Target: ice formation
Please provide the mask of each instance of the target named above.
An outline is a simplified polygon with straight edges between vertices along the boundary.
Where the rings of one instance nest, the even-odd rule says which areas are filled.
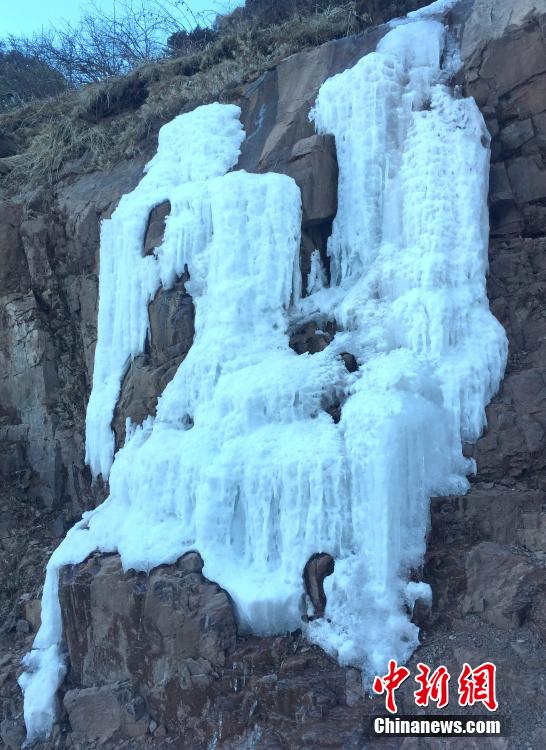
[[[237,107],[214,104],[176,118],[161,129],[157,154],[146,167],[146,174],[132,193],[123,196],[111,219],[103,223],[101,228],[98,333],[94,364],[93,387],[88,405],[86,423],[86,459],[94,475],[108,476],[114,453],[114,437],[110,426],[129,359],[143,351],[148,327],[148,305],[161,284],[168,287],[184,270],[184,266],[192,257],[192,245],[198,248],[206,241],[207,227],[200,211],[205,209],[204,185],[215,177],[224,175],[237,161],[244,136]],[[184,227],[180,240],[187,245],[168,244],[159,257],[142,255],[142,245],[151,209],[167,199],[176,201],[172,219]]]
[[[329,552],[335,559],[335,571],[326,581],[327,617],[307,625],[308,636],[344,663],[360,666],[368,678],[384,668],[389,658],[405,661],[417,644],[418,631],[408,615],[416,599],[431,596],[427,585],[407,580],[422,561],[430,495],[465,492],[472,463],[462,456],[462,440],[476,440],[485,423],[484,408],[501,381],[506,355],[505,333],[490,313],[486,296],[488,136],[475,102],[453,96],[441,63],[446,45],[445,26],[425,13],[392,28],[376,51],[322,86],[312,115],[318,131],[335,135],[340,171],[338,211],[329,245],[331,284],[314,253],[308,296],[302,298],[299,259],[301,208],[298,188],[290,178],[276,174],[227,173],[236,161],[243,136],[236,107],[216,104],[179,117],[162,129],[158,151],[139,186],[123,199],[111,219],[102,224],[99,329],[93,388],[87,417],[87,455],[94,473],[110,474],[110,497],[73,528],[48,563],[40,629],[21,678],[29,740],[45,735],[53,721],[55,692],[64,674],[57,582],[59,566],[83,560],[92,550],[119,551],[125,567],[147,570],[197,548],[205,560],[204,574],[231,592],[242,627],[264,635],[302,627],[303,567],[313,552]],[[113,444],[110,422],[128,360],[142,349],[147,331],[147,305],[160,285],[170,286],[187,265],[196,312],[194,345],[160,398],[155,418],[131,429],[112,466]],[[287,346],[289,328],[307,320],[336,320],[339,329],[332,343],[319,354],[299,356]],[[152,256],[142,257],[143,236],[151,207],[168,198],[172,205],[163,244]],[[352,351],[360,367],[349,374],[340,355]],[[337,425],[325,409],[336,402],[343,406]]]

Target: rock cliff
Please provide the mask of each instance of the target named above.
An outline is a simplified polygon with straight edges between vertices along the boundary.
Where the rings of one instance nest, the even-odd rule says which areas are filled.
[[[490,270],[488,289],[492,310],[506,329],[510,344],[509,364],[501,390],[488,410],[488,432],[466,452],[476,458],[479,469],[467,496],[433,500],[425,576],[433,588],[433,610],[415,612],[422,629],[422,645],[411,661],[448,665],[457,674],[464,661],[497,663],[500,713],[510,721],[511,737],[477,741],[476,747],[541,747],[546,741],[546,661],[543,644],[546,637],[546,451],[546,322],[543,302],[546,279],[546,6],[543,0],[521,1],[464,0],[452,10],[451,26],[460,35],[463,66],[457,77],[464,93],[477,99],[492,137],[490,196]],[[382,710],[382,702],[363,693],[357,670],[341,668],[297,633],[275,638],[239,637],[228,595],[202,576],[199,555],[193,554],[145,575],[122,571],[117,556],[95,557],[62,573],[61,598],[71,668],[64,687],[59,724],[47,747],[154,747],[292,750],[303,748],[373,748],[369,717]],[[67,175],[56,184],[4,198],[0,204],[0,362],[0,564],[5,582],[1,605],[3,644],[0,651],[0,736],[7,747],[20,747],[20,700],[15,682],[18,659],[40,621],[36,606],[43,560],[73,520],[104,497],[105,488],[92,482],[84,461],[84,415],[90,388],[96,331],[99,222],[139,180],[144,160],[131,160],[104,172]],[[324,251],[336,209],[337,167],[333,140],[315,134],[307,115],[323,80],[353,65],[386,31],[381,27],[294,55],[230,95],[241,105],[247,138],[237,167],[252,171],[278,171],[291,175],[301,187],[304,211],[300,267],[308,275],[312,248]],[[171,289],[160,291],[149,307],[150,334],[145,353],[131,362],[113,420],[118,444],[123,442],[126,417],[139,422],[154,411],[157,398],[190,348],[193,336],[193,306],[182,279]],[[319,351],[328,335],[312,329],[292,332],[295,351]],[[160,242],[168,204],[152,212],[144,248],[148,252]],[[381,747],[438,747],[432,740],[399,739]],[[401,697],[402,712],[416,713],[409,685]]]

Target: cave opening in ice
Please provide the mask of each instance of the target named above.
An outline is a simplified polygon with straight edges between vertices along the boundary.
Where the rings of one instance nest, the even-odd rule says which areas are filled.
[[[465,492],[473,464],[462,455],[462,441],[477,439],[485,423],[484,409],[502,378],[506,355],[505,333],[489,311],[486,295],[488,136],[475,102],[454,95],[448,84],[448,35],[441,21],[419,14],[393,27],[374,52],[322,85],[312,115],[317,131],[335,136],[340,171],[337,214],[328,246],[332,282],[328,285],[318,252],[313,256],[312,281],[304,298],[299,263],[301,211],[299,189],[285,175],[232,172],[244,136],[236,106],[211,104],[176,118],[162,129],[157,152],[136,190],[124,197],[101,231],[99,320],[93,387],[87,414],[87,458],[94,474],[109,476],[110,496],[97,510],[85,514],[50,558],[44,590],[41,626],[20,681],[25,694],[25,717],[30,741],[47,733],[54,719],[54,694],[65,673],[57,592],[59,567],[81,561],[94,550],[119,551],[125,567],[147,570],[197,548],[205,561],[204,574],[231,593],[241,626],[261,635],[302,628],[304,564],[318,551],[335,559],[334,573],[325,579],[326,614],[305,624],[307,636],[345,664],[357,665],[368,678],[384,668],[388,659],[407,660],[419,641],[410,613],[416,598],[431,595],[426,584],[408,581],[423,559],[430,496]],[[195,304],[195,343],[159,400],[156,417],[128,430],[125,445],[115,456],[111,421],[128,360],[143,350],[148,326],[147,306],[159,287],[171,286],[188,269],[187,288]],[[335,321],[338,333],[324,351],[299,356],[288,346],[288,329],[308,321]],[[168,199],[171,205],[163,245],[145,257],[141,250],[150,209]],[[325,403],[342,403],[337,423],[325,410]],[[341,354],[352,352],[359,369],[347,368]]]

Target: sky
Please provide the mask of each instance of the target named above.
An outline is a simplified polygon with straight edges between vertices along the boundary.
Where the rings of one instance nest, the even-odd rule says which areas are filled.
[[[21,5],[11,0],[0,0],[0,39],[10,34],[23,35],[39,32],[42,28],[48,29],[65,21],[76,23],[85,10],[89,5],[89,0],[27,0]],[[236,0],[188,0],[188,4],[195,14],[203,11],[224,12],[244,2]],[[109,11],[113,8],[115,0],[95,0],[96,5]]]

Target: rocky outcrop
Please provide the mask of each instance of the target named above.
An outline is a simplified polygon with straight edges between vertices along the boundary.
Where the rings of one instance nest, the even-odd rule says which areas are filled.
[[[324,326],[319,326],[315,321],[311,321],[299,327],[290,335],[289,342],[289,346],[298,354],[302,354],[307,353],[314,354],[323,350],[330,344],[334,337],[336,332],[336,325],[334,321],[327,321]]]
[[[469,53],[465,75],[467,92],[475,97],[483,112],[492,137],[492,157],[490,203],[491,229],[489,293],[493,311],[506,328],[510,343],[510,361],[500,394],[488,410],[489,431],[472,452],[478,463],[481,479],[511,486],[522,479],[533,487],[544,488],[546,412],[545,407],[546,347],[541,297],[544,291],[546,235],[546,166],[543,161],[546,150],[546,47],[544,36],[546,8],[542,2],[542,16],[530,12],[531,6],[539,7],[540,3],[523,3],[511,11],[512,3],[496,4],[490,14],[491,24],[484,29],[492,37],[478,40],[476,29],[486,11],[485,2],[479,2],[463,36],[463,49]],[[508,25],[509,12],[521,18],[521,24],[515,27]]]
[[[122,384],[120,396],[115,411],[112,425],[115,433],[117,449],[124,444],[126,420],[130,419],[133,424],[140,424],[149,416],[155,416],[158,398],[187,354],[193,342],[194,332],[194,308],[191,296],[187,293],[184,285],[188,278],[186,274],[168,289],[160,288],[148,308],[149,320],[149,332],[144,352],[130,362]]]
[[[510,2],[510,0],[501,0],[497,2],[490,0],[474,0],[472,12],[465,24],[464,34],[461,43],[461,53],[464,60],[470,59],[476,50],[508,36],[514,30],[525,26],[526,22],[534,17],[536,19],[545,9],[542,0],[521,0],[517,3]]]
[[[381,26],[358,35],[330,42],[309,51],[288,57],[273,69],[266,72],[241,92],[242,117],[247,137],[243,144],[238,167],[250,171],[284,171],[284,167],[300,149],[295,145],[304,139],[315,137],[314,125],[309,118],[309,113],[321,85],[326,79],[351,67],[365,54],[375,49],[378,41],[387,31],[387,26]]]
[[[60,592],[64,631],[70,656],[69,690],[65,696],[64,703],[73,730],[91,737],[108,737],[118,732],[130,736],[147,733],[149,724],[139,720],[151,712],[155,720],[173,732],[183,730],[189,716],[200,716],[216,671],[226,663],[226,652],[236,645],[236,626],[229,595],[202,576],[203,561],[197,553],[187,553],[172,566],[161,566],[148,573],[124,572],[118,555],[104,556],[94,555],[83,564],[62,569]]]
[[[143,699],[133,692],[130,685],[116,684],[104,686],[70,690],[64,696],[63,705],[68,715],[74,739],[97,741],[101,744],[120,733],[126,737],[137,738],[147,734],[149,727],[149,719]]]
[[[0,469],[3,485],[25,491],[36,506],[54,512],[65,526],[94,501],[89,472],[85,467],[83,442],[85,409],[90,388],[96,331],[99,223],[124,192],[135,186],[143,164],[133,163],[121,165],[108,174],[89,175],[53,191],[43,189],[1,204],[1,223],[6,229],[0,237],[1,272],[0,277],[0,306],[2,318],[0,329]]]

